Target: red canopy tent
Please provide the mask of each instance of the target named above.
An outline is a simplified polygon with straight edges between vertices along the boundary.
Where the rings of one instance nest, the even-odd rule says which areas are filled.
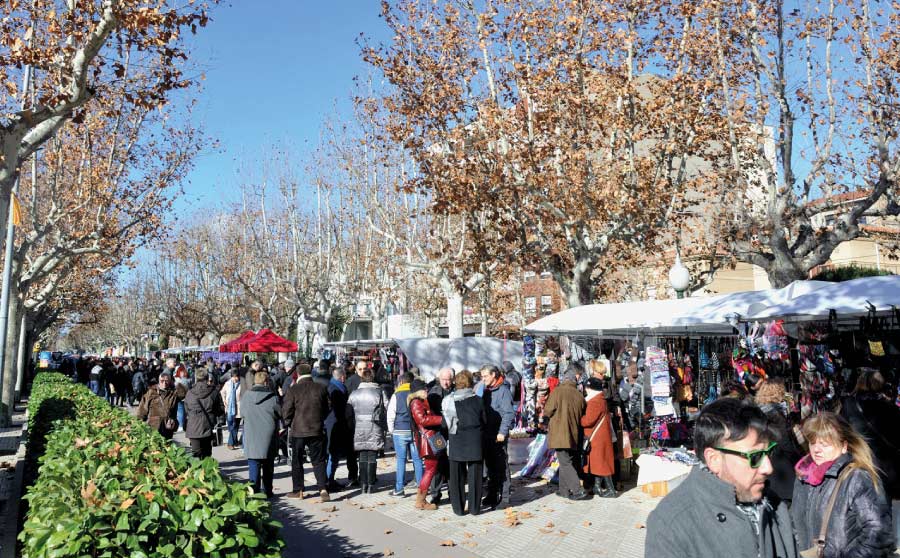
[[[259,331],[256,336],[241,343],[242,347],[242,352],[259,352],[263,353],[272,352],[295,352],[299,349],[297,343],[286,339],[276,334],[269,329],[264,328]]]
[[[243,343],[257,335],[253,330],[248,330],[237,338],[219,346],[219,352],[226,352],[228,353],[241,352],[245,351],[237,346],[242,343]]]

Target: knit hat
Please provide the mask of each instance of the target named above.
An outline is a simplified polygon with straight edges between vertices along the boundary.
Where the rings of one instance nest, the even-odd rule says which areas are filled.
[[[418,391],[427,390],[427,384],[420,379],[414,379],[410,385],[410,393],[414,393]]]

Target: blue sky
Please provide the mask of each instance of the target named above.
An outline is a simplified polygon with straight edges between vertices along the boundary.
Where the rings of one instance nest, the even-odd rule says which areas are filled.
[[[219,150],[201,155],[177,205],[178,212],[183,216],[236,199],[237,187],[236,169],[242,162],[251,163],[262,159],[266,150],[276,144],[287,144],[299,151],[315,145],[322,120],[333,113],[336,101],[339,109],[349,109],[354,76],[364,75],[367,69],[360,56],[356,40],[362,32],[369,37],[384,38],[388,31],[379,16],[380,2],[373,0],[341,0],[330,2],[311,0],[236,0],[214,8],[210,24],[190,39],[193,45],[193,60],[206,75],[194,118],[209,136],[219,142]]]

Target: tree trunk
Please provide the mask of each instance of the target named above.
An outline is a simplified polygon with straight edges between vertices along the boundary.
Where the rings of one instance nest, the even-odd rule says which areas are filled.
[[[464,337],[463,324],[464,307],[463,302],[463,294],[456,292],[446,293],[447,301],[447,315],[448,337],[452,339]]]
[[[14,392],[14,400],[17,401],[19,400],[26,377],[27,371],[27,357],[29,352],[27,343],[28,333],[27,313],[23,311],[20,323],[20,334],[17,353],[17,371]]]
[[[567,307],[570,308],[593,303],[593,292],[592,275],[594,264],[585,260],[579,260],[571,271],[571,277],[561,276],[566,271],[554,273],[562,291],[566,301]]]
[[[0,423],[10,424],[15,401],[15,386],[17,377],[16,366],[18,354],[17,349],[19,338],[20,321],[18,292],[13,281],[10,287],[9,309],[8,322],[5,343],[5,352],[2,387],[2,401],[5,413],[0,419]]]
[[[785,287],[794,281],[808,279],[809,273],[797,268],[794,264],[793,258],[777,258],[766,271],[770,283],[773,288],[777,289]]]

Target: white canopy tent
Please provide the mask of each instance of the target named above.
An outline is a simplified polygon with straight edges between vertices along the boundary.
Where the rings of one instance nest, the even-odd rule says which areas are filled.
[[[568,309],[536,321],[526,326],[525,331],[532,334],[545,335],[579,335],[603,337],[630,337],[641,331],[658,335],[733,335],[733,324],[739,319],[743,320],[771,306],[784,303],[827,287],[830,283],[815,281],[797,281],[781,289],[741,292],[715,296],[668,300],[656,300],[620,303],[587,305]]]
[[[522,371],[523,342],[490,337],[464,337],[454,339],[430,338],[395,339],[396,344],[412,364],[420,369],[421,376],[425,379],[432,379],[441,368],[450,366],[457,371],[464,369],[475,370],[486,364],[500,365],[504,361],[511,361],[518,371]]]
[[[900,306],[900,276],[888,276],[868,277],[836,283],[827,283],[824,287],[771,306],[749,315],[746,319],[757,320],[783,318],[787,321],[805,321],[819,319],[827,319],[831,310],[835,311],[839,319],[844,318],[854,318],[866,315],[872,306],[879,314],[892,311],[894,306]]]

